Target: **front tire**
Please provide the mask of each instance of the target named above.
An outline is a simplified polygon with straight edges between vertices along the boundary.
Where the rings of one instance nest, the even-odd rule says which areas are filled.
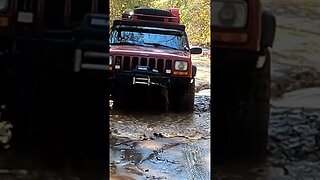
[[[263,54],[266,58],[264,65],[260,68],[256,68],[256,63],[259,57],[252,54],[241,56],[235,61],[224,53],[222,57],[216,58],[222,61],[214,63],[213,78],[213,99],[214,103],[213,120],[214,154],[215,158],[228,157],[262,157],[266,154],[268,125],[269,117],[270,79],[270,52],[266,49]]]
[[[193,82],[189,84],[183,85],[176,85],[172,86],[169,90],[169,103],[170,109],[177,111],[189,111],[189,112],[194,110],[194,106],[195,90],[195,81],[193,78]]]

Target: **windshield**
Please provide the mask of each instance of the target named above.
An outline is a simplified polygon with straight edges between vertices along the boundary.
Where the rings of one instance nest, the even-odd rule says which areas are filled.
[[[140,46],[153,47],[166,48],[180,50],[185,50],[188,46],[185,33],[183,31],[172,29],[157,28],[149,27],[142,27],[134,26],[136,27],[128,26],[117,26],[111,31],[110,36],[110,41],[109,39],[110,44],[125,45],[136,45]]]

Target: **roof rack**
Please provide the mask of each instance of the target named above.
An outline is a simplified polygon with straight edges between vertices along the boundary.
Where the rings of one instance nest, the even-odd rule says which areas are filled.
[[[159,15],[140,13],[136,13],[132,10],[126,10],[122,15],[122,19],[125,20],[141,21],[148,22],[152,21],[153,22],[169,24],[176,24],[176,25],[180,24],[179,9],[175,8],[173,8],[168,11],[166,11],[172,15],[172,16],[163,15]]]
[[[156,23],[148,21],[136,21],[125,19],[123,20],[115,20],[113,24],[115,26],[121,25],[138,26],[144,26],[153,27],[166,28],[179,30],[183,31],[185,30],[185,26],[180,24],[168,23],[169,24],[163,23]]]

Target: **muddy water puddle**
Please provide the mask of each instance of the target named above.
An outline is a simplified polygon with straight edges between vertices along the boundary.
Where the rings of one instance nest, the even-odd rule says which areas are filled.
[[[196,95],[194,113],[154,112],[140,110],[136,111],[130,111],[112,110],[110,113],[110,171],[111,179],[123,178],[128,179],[194,179],[205,180],[210,179],[210,97],[203,94],[200,96]]]

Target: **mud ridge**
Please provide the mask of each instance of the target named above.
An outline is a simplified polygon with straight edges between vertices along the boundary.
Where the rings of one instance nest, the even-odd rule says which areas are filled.
[[[284,75],[280,77],[278,77],[272,80],[271,85],[271,97],[274,98],[282,97],[282,94],[292,91],[304,88],[316,87],[320,86],[320,72],[311,67],[292,67],[285,70],[284,71]]]

